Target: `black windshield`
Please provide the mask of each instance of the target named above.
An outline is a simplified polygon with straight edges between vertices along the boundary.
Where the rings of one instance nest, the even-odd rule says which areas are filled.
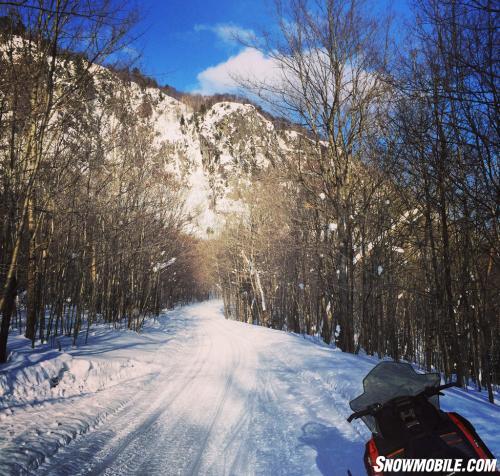
[[[414,396],[422,392],[428,387],[440,386],[440,377],[438,373],[418,374],[410,364],[386,361],[380,363],[369,372],[363,381],[364,392],[350,402],[351,409],[355,412],[360,411],[373,404],[383,404],[394,398],[404,396]],[[373,423],[372,418],[363,418],[366,424],[373,430]],[[439,405],[437,397],[429,399],[435,406]]]

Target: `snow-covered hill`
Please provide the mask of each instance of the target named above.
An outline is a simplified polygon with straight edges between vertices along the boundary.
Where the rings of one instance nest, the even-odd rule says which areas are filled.
[[[155,131],[155,144],[164,156],[164,169],[174,174],[186,188],[186,211],[193,216],[194,231],[203,237],[207,231],[218,229],[224,221],[224,215],[234,210],[241,210],[242,205],[236,197],[235,188],[251,186],[253,176],[277,161],[286,150],[294,149],[297,136],[296,132],[276,129],[273,122],[263,116],[254,105],[225,101],[216,103],[208,108],[203,107],[197,112],[184,103],[165,94],[162,90],[154,88],[142,88],[135,82],[125,83],[117,79],[110,71],[100,70],[100,84],[108,83],[107,90],[125,89],[129,95],[132,106]]]

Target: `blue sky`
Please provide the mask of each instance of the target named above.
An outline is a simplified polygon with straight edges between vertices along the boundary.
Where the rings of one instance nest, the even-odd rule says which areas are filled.
[[[160,84],[168,84],[184,91],[196,91],[208,94],[231,91],[232,87],[227,71],[229,67],[241,71],[247,68],[257,74],[264,74],[267,66],[266,59],[254,51],[247,50],[234,40],[234,33],[247,34],[271,27],[274,13],[274,0],[142,0],[139,4],[143,19],[139,27],[143,34],[134,46],[143,54],[138,62],[139,68],[148,75],[157,79]],[[367,0],[383,12],[390,2],[399,17],[407,13],[406,0]]]

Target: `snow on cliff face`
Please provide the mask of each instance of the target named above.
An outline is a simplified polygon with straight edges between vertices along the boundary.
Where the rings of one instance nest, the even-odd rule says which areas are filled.
[[[151,87],[142,87],[137,83],[124,81],[114,72],[101,65],[94,64],[89,67],[89,77],[95,88],[90,87],[89,98],[95,93],[94,101],[89,101],[83,105],[85,114],[93,115],[103,136],[111,135],[119,122],[118,115],[127,112],[136,112],[138,122],[154,135],[153,145],[159,153],[164,169],[158,171],[172,173],[185,191],[185,211],[192,216],[193,232],[203,237],[209,230],[216,231],[224,222],[224,215],[235,210],[242,211],[243,205],[230,196],[239,196],[234,192],[237,187],[250,186],[252,177],[269,167],[283,152],[293,150],[294,135],[287,131],[277,131],[272,122],[266,119],[253,105],[226,101],[217,103],[208,108],[202,106],[199,111],[168,95],[162,89]],[[55,80],[65,84],[79,74],[72,59],[62,58],[59,65],[61,73]],[[29,46],[21,37],[14,37],[11,45],[0,45],[0,56],[5,56],[7,48],[12,48],[17,55]],[[127,103],[128,110],[121,109]],[[122,103],[115,99],[126,99]]]
[[[139,121],[155,133],[153,143],[159,152],[164,169],[158,172],[169,172],[175,176],[185,191],[185,211],[192,216],[192,231],[201,236],[205,236],[208,230],[217,231],[224,222],[224,216],[230,211],[244,211],[244,204],[234,198],[238,196],[235,189],[251,186],[252,178],[273,164],[284,153],[296,150],[296,132],[276,130],[273,123],[267,119],[252,105],[226,101],[217,103],[210,107],[195,111],[188,105],[168,95],[160,88],[142,87],[134,82],[125,82],[110,70],[95,63],[88,68],[96,89],[95,101],[86,104],[87,114],[94,114],[104,136],[116,126],[118,110],[114,111],[113,98],[128,98],[132,111],[136,111]],[[70,72],[72,78],[76,73],[71,60],[61,59],[61,70]],[[26,43],[21,38],[15,37],[12,47],[16,51],[26,47]],[[58,81],[65,83],[68,79],[62,74]],[[5,54],[5,45],[0,54]]]
[[[201,236],[219,229],[224,222],[224,216],[231,211],[241,211],[245,208],[235,197],[234,189],[251,186],[252,177],[269,167],[285,149],[282,144],[287,143],[288,135],[275,130],[273,123],[262,116],[253,105],[230,102],[220,102],[205,110],[197,113],[185,104],[154,88],[141,88],[135,83],[129,84],[133,107],[138,110],[148,104],[149,120],[156,133],[155,143],[166,156],[164,161],[166,169],[175,175],[186,190],[186,212],[192,216],[192,231]]]

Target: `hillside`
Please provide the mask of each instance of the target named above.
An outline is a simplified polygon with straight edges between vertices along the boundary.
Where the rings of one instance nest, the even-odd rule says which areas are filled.
[[[125,81],[111,70],[101,70],[99,81],[102,87],[117,94],[129,94],[132,107],[143,122],[153,128],[155,135],[154,142],[162,158],[165,171],[173,173],[186,190],[186,210],[193,218],[193,232],[204,237],[220,228],[227,213],[241,209],[243,203],[238,198],[237,190],[251,186],[252,181],[272,165],[280,162],[284,153],[297,146],[297,132],[280,127],[275,127],[274,120],[251,103],[243,103],[241,98],[236,102],[227,101],[213,102],[218,98],[203,98],[209,107],[203,104],[195,109],[189,105],[190,99],[179,100],[165,93],[165,88],[140,86],[138,81]]]

